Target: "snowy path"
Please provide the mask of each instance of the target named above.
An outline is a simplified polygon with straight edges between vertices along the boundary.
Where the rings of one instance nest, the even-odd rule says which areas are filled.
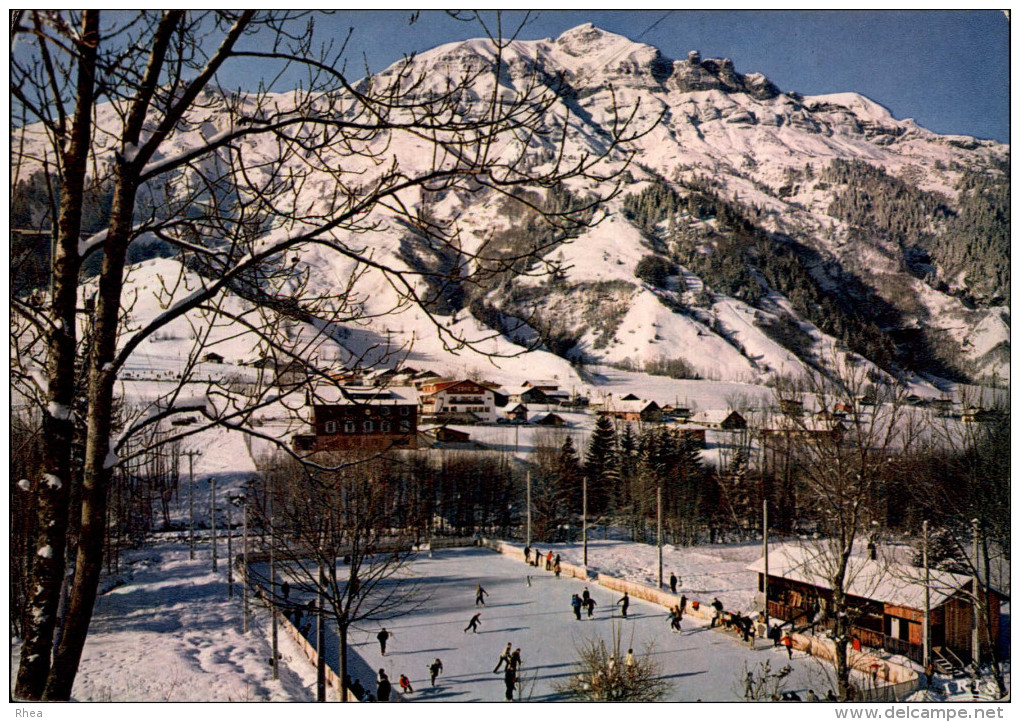
[[[621,630],[621,646],[642,654],[648,643],[655,643],[651,651],[673,689],[668,699],[675,701],[741,701],[745,661],[750,666],[769,660],[774,671],[786,663],[786,653],[780,650],[751,651],[730,635],[700,627],[685,618],[683,635],[670,634],[664,610],[656,605],[632,598],[629,619],[622,620],[615,604],[620,595],[593,584],[587,585],[597,604],[593,620],[575,621],[570,606],[571,595],[583,591],[584,582],[533,570],[532,587],[526,585],[528,566],[485,549],[438,550],[431,560],[424,556],[412,565],[429,597],[423,608],[384,625],[394,634],[384,658],[375,639],[378,625],[352,633],[352,650],[360,659],[357,667],[367,674],[369,669],[385,668],[391,681],[406,673],[415,689],[408,701],[474,702],[503,700],[502,675],[491,672],[507,642],[522,650],[525,697],[537,702],[560,699],[554,686],[571,673],[578,645],[584,638],[598,636],[610,643],[616,626]],[[824,691],[829,687],[822,665],[802,653],[795,653],[787,689]],[[433,689],[429,685],[427,666],[436,656],[443,660],[444,672]],[[490,593],[485,607],[474,607],[474,588],[479,583]],[[483,613],[478,633],[462,632],[475,611]]]
[[[306,670],[302,653],[288,640],[283,640],[279,680],[271,680],[270,647],[266,640],[265,614],[255,609],[252,632],[243,635],[240,587],[236,587],[233,599],[228,598],[225,565],[222,559],[218,573],[213,574],[207,546],[190,561],[186,542],[127,552],[121,579],[125,582],[97,598],[95,611],[72,695],[78,701],[198,701],[309,701],[314,699],[314,670]]]

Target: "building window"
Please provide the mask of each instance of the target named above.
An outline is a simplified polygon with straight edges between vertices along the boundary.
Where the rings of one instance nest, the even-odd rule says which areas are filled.
[[[400,407],[400,415],[404,416],[408,415],[409,410],[408,407],[404,406],[405,407]]]
[[[325,424],[325,432],[328,434],[335,434],[337,429],[335,421],[327,421]]]
[[[391,430],[391,425],[389,421],[382,421],[380,425],[380,431],[383,433],[389,433]]]
[[[380,410],[380,414],[384,416],[388,416],[390,414],[390,410],[389,407],[381,407]]]
[[[356,429],[355,422],[351,421],[346,421],[344,429],[345,433],[355,433]]]
[[[363,424],[363,431],[367,433],[372,433],[374,429],[373,421],[367,419]]]

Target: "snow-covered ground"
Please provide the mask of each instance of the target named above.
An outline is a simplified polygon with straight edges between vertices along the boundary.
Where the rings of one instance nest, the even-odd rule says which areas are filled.
[[[789,663],[793,669],[785,688],[805,695],[808,688],[822,693],[831,686],[826,666],[801,652],[788,661],[783,650],[747,648],[730,634],[708,628],[688,615],[681,636],[670,633],[662,607],[632,598],[629,619],[621,620],[616,603],[621,595],[588,582],[587,586],[598,604],[593,620],[575,621],[569,605],[570,596],[583,590],[585,582],[527,568],[520,561],[483,549],[465,548],[422,553],[410,567],[421,586],[420,607],[383,624],[394,634],[384,658],[375,639],[380,623],[366,624],[351,632],[351,675],[368,684],[378,669],[386,669],[392,681],[406,673],[416,691],[404,697],[407,702],[497,702],[503,699],[502,676],[491,671],[507,641],[523,651],[523,698],[534,703],[558,700],[556,684],[570,674],[578,644],[589,638],[611,639],[619,629],[623,648],[651,654],[671,686],[669,701],[741,702],[744,668],[768,661],[773,671]],[[281,658],[279,680],[271,679],[268,615],[256,607],[250,633],[243,634],[241,590],[228,598],[225,563],[213,574],[208,543],[200,543],[194,560],[189,560],[187,543],[170,539],[124,553],[119,573],[106,576],[73,692],[74,700],[93,702],[313,701],[315,696],[315,670],[287,634],[279,634]],[[744,568],[759,552],[756,544],[663,549],[665,576],[675,570],[688,597],[707,601],[717,596],[730,609],[749,610],[754,576]],[[588,545],[591,569],[653,585],[658,572],[654,546],[597,540]],[[754,711],[768,719],[815,718],[818,709],[800,705],[762,705]],[[958,681],[938,680],[949,693],[936,699],[953,702],[971,701],[968,689]],[[569,562],[581,559],[578,545],[538,545],[544,553],[551,548]],[[436,656],[443,660],[444,672],[432,689],[426,667]],[[302,706],[302,716],[333,716],[336,707]],[[406,714],[404,707],[371,707],[373,717]],[[124,705],[102,706],[103,715],[126,715],[136,708]],[[479,714],[477,706],[441,707],[443,714]],[[489,594],[484,607],[474,607],[474,588],[480,582]],[[462,631],[476,610],[482,613],[478,634]],[[220,708],[188,707],[203,719],[220,713]],[[335,642],[327,640],[327,659],[335,666]],[[244,715],[276,714],[257,707],[246,707]],[[370,709],[359,705],[348,712],[361,719]],[[17,646],[12,643],[11,683],[17,664]],[[486,707],[483,715],[515,714]],[[918,692],[914,701],[926,701],[925,692]]]

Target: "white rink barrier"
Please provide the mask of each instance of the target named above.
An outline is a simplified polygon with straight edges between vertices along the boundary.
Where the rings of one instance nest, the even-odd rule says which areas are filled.
[[[482,538],[481,545],[500,553],[524,562],[524,547],[497,540]],[[591,580],[585,567],[560,561],[561,576],[576,578],[587,581]],[[530,568],[550,574],[554,572],[546,572],[544,562],[537,567]]]

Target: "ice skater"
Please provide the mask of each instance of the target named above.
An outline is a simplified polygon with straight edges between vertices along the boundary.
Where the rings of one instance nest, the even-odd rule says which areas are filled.
[[[394,635],[389,632],[383,627],[377,635],[377,640],[379,641],[381,654],[382,656],[386,656],[386,648],[388,639]]]
[[[413,693],[414,691],[411,685],[410,681],[406,675],[401,674],[399,678],[399,683],[401,688],[404,693]]]
[[[531,550],[530,546],[525,546],[524,551],[525,562],[530,565],[531,561],[530,558]]]
[[[499,669],[504,663],[509,667],[512,649],[512,644],[508,643],[501,654],[495,667],[492,673],[497,673]]]
[[[470,630],[474,633],[477,633],[477,628],[480,622],[481,613],[476,613],[469,622],[467,627],[463,630],[465,633]]]
[[[571,605],[575,614],[575,618],[579,621],[581,620],[581,614],[582,600],[577,594],[573,594],[571,600]]]
[[[515,671],[519,669],[521,665],[521,652],[520,648],[516,648],[510,656],[508,667],[514,669]]]
[[[589,619],[593,617],[594,608],[598,605],[593,598],[589,596],[586,603],[587,617]]]
[[[428,667],[430,674],[431,686],[434,687],[437,676],[443,672],[443,665],[440,659],[437,657]]]
[[[513,702],[513,695],[517,680],[516,669],[508,666],[504,674],[505,690],[505,697],[506,701]]]
[[[681,618],[686,611],[687,599],[686,595],[682,594],[680,599],[679,610],[679,614]]]
[[[488,592],[479,584],[476,589],[475,604],[476,606],[480,604],[484,606],[485,604],[483,597],[488,595]]]
[[[628,610],[629,604],[630,603],[628,594],[625,590],[623,597],[617,602],[617,605],[622,605],[621,613],[623,618],[626,619]]]
[[[724,606],[721,601],[716,597],[711,605],[715,610],[710,624],[710,628],[713,628],[718,625],[722,624]]]
[[[675,633],[681,633],[681,616],[679,612],[679,608],[678,606],[671,609],[667,617],[670,621],[670,629]]]
[[[376,697],[381,702],[388,702],[391,691],[391,684],[384,669],[380,668],[378,675],[378,681]]]
[[[788,635],[784,635],[780,641],[780,642],[786,649],[788,655],[788,659],[792,659],[793,646],[793,642],[792,638]]]
[[[675,573],[671,573],[669,581],[671,593],[675,595],[677,590],[677,585],[678,581]]]

